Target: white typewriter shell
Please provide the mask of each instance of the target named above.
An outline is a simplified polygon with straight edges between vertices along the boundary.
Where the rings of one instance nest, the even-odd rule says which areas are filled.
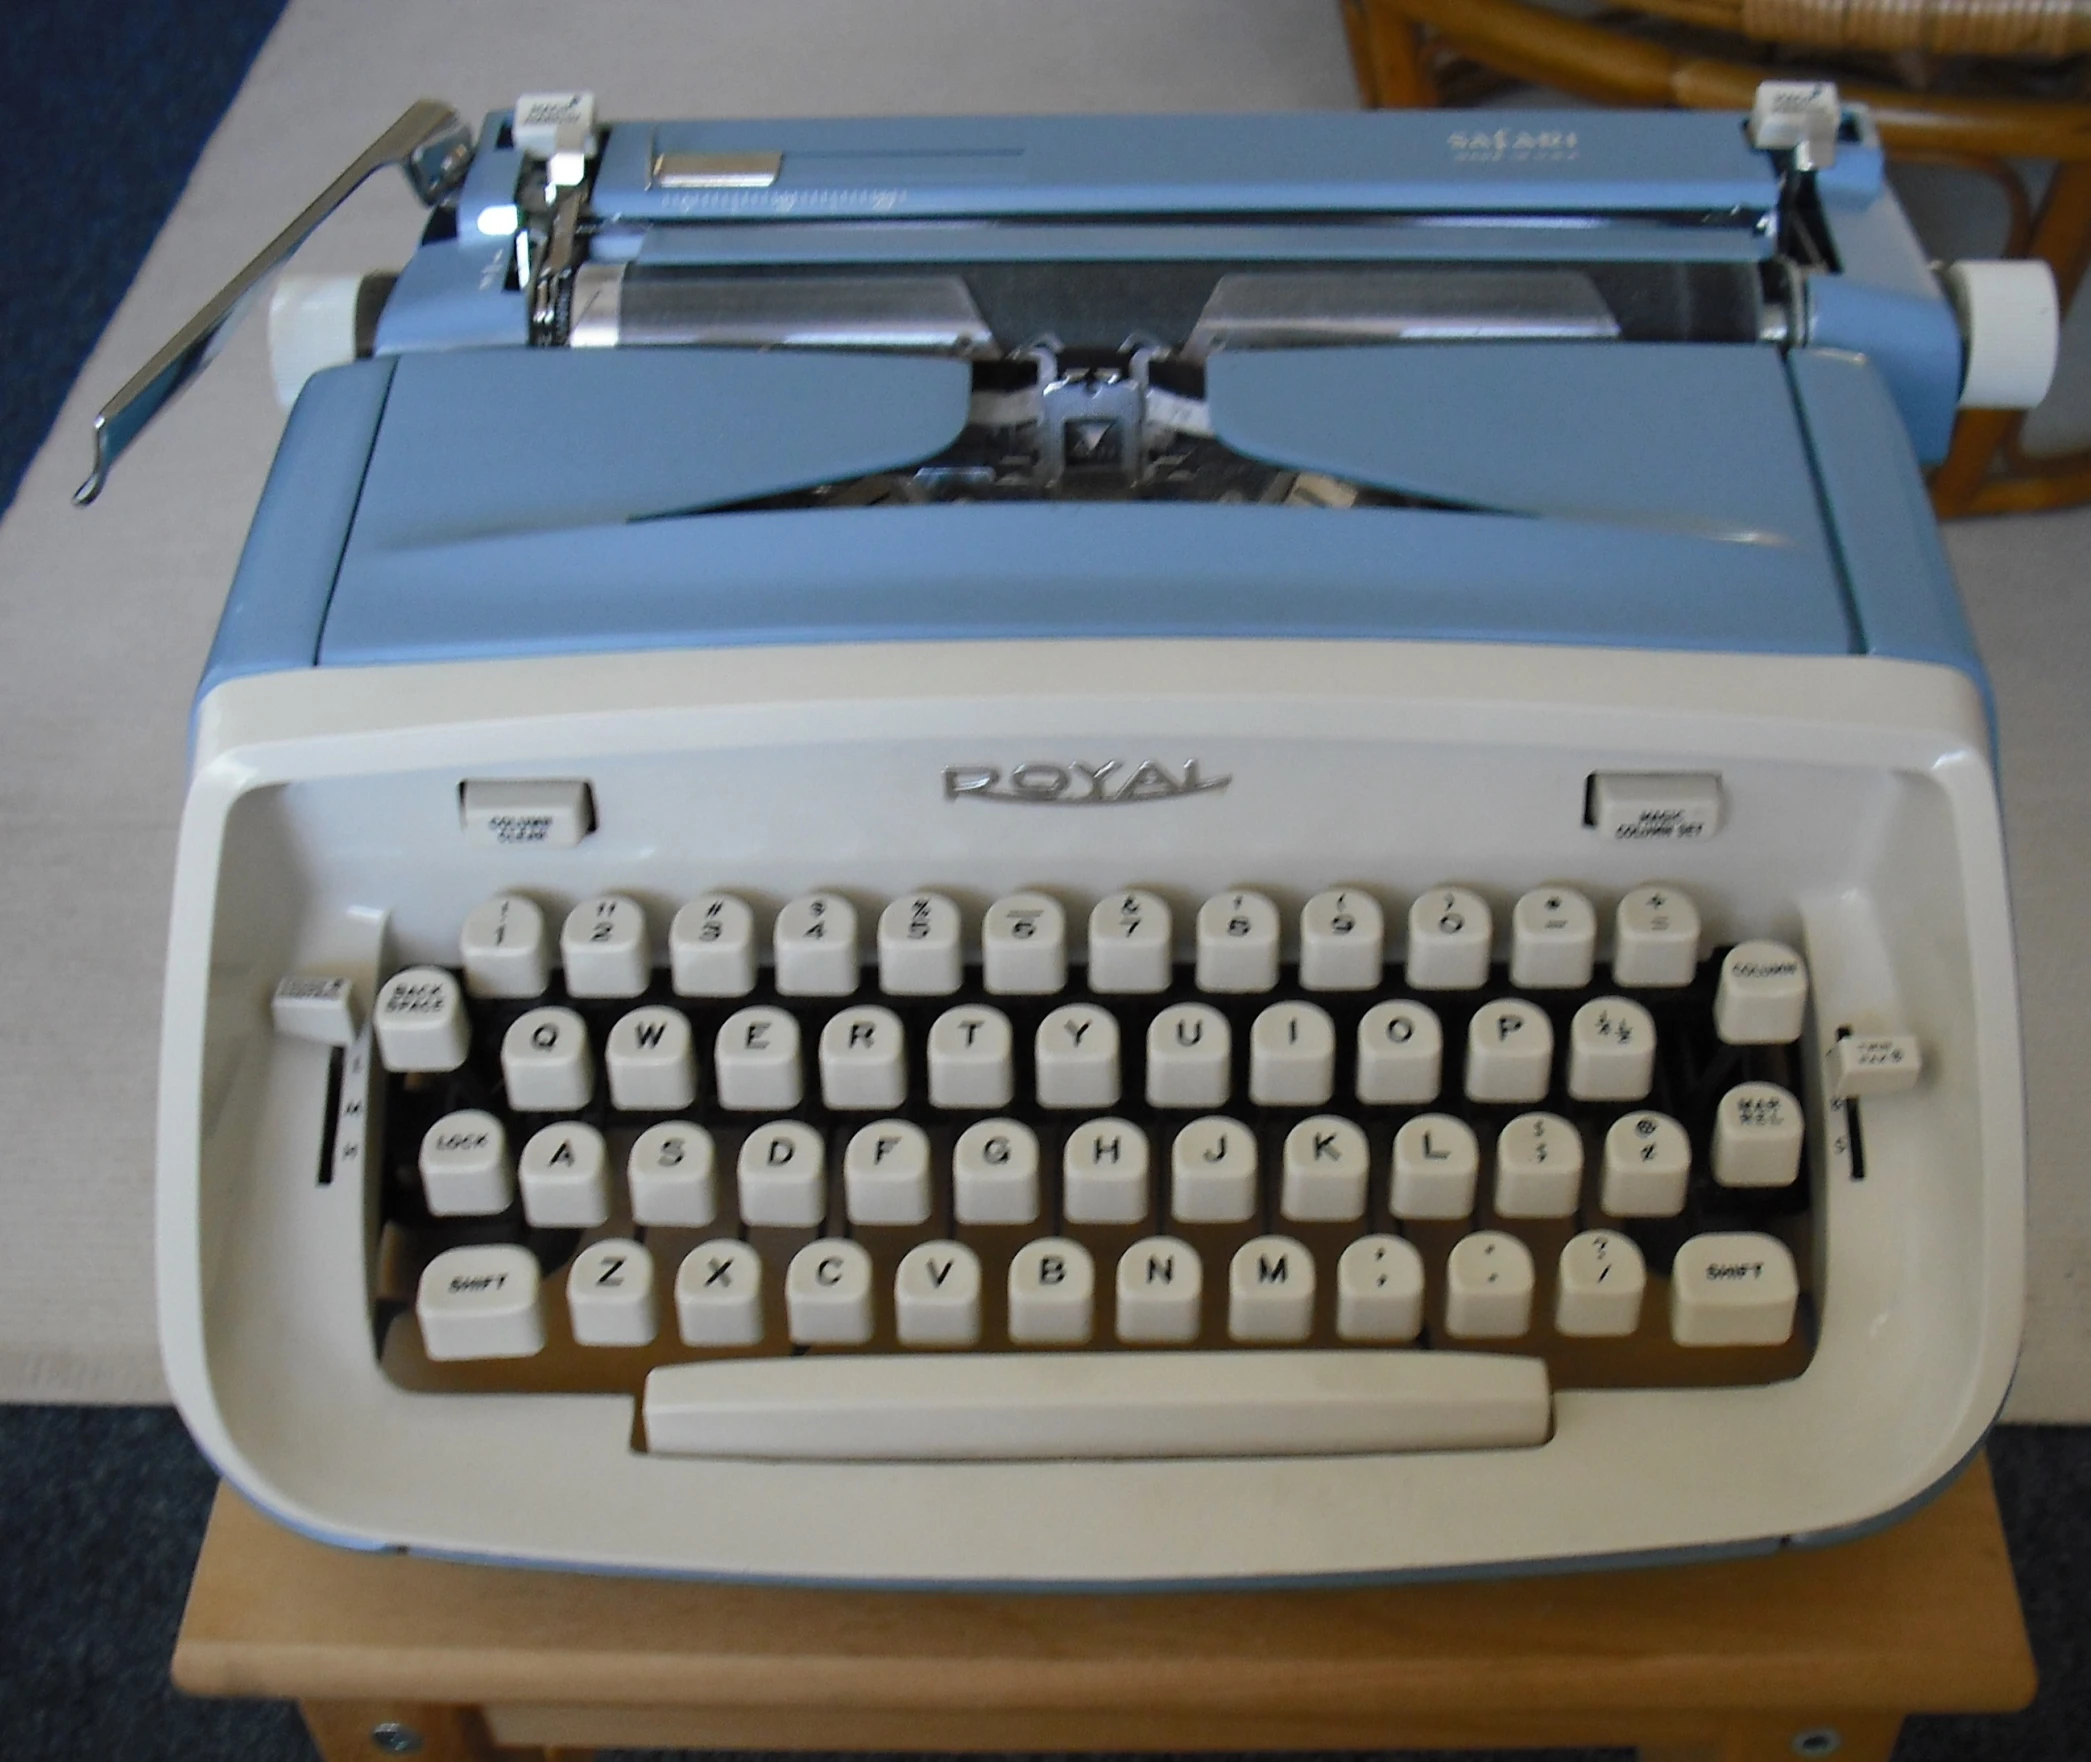
[[[1761,1546],[1865,1526],[1928,1494],[1976,1447],[2006,1393],[2021,1327],[2023,1231],[2016,995],[1995,791],[1980,698],[1959,672],[1901,661],[1430,643],[1108,641],[681,651],[272,674],[221,684],[202,705],[175,887],[160,1099],[159,1306],[171,1387],[205,1450],[234,1483],[286,1522],[343,1543],[587,1567],[819,1581],[1060,1586],[1338,1579]],[[1814,1020],[1919,1034],[1926,1076],[1910,1094],[1863,1104],[1867,1179],[1851,1181],[1826,1142],[1821,1094],[1807,1097],[1819,1169],[1819,1346],[1802,1377],[1762,1388],[1557,1392],[1553,1438],[1540,1448],[1338,1458],[822,1464],[656,1458],[633,1449],[633,1402],[620,1396],[410,1395],[379,1373],[368,1316],[366,1195],[354,1181],[317,1182],[329,1052],[270,1032],[269,992],[286,971],[346,971],[365,988],[406,962],[452,962],[466,910],[505,887],[561,904],[612,888],[642,900],[659,939],[681,899],[726,886],[769,908],[812,885],[843,888],[864,908],[925,884],[950,892],[973,917],[998,893],[1045,885],[1073,905],[1136,882],[1166,893],[1182,935],[1201,896],[1236,883],[1267,888],[1287,913],[1330,883],[1371,886],[1394,909],[1429,884],[1458,879],[1507,901],[1547,878],[1586,885],[1601,907],[1650,878],[1687,886],[1705,914],[1708,947],[1749,934],[1795,939],[1812,967]],[[1102,811],[945,797],[946,766],[1194,759],[1227,789]],[[1587,775],[1608,770],[1719,771],[1729,818],[1711,841],[1654,851],[1604,844],[1582,820]],[[461,834],[457,793],[464,778],[586,777],[599,828],[572,850],[490,850]]]

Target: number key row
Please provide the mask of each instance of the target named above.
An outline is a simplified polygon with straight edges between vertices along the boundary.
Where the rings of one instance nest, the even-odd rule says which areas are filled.
[[[1028,890],[997,899],[983,915],[979,940],[984,987],[994,995],[1051,995],[1068,987],[1071,939],[1066,909],[1050,894]],[[879,988],[893,996],[947,996],[961,988],[967,954],[962,912],[948,896],[926,891],[893,899],[876,918],[875,951]],[[780,996],[851,996],[861,983],[859,913],[846,895],[825,891],[793,898],[776,913],[770,951]],[[568,992],[577,997],[637,997],[650,982],[652,942],[644,908],[629,896],[610,894],[581,902],[564,917],[555,945]],[[1173,979],[1175,936],[1172,906],[1154,891],[1135,888],[1097,900],[1086,922],[1087,984],[1099,995],[1165,991]],[[676,912],[668,936],[672,985],[682,996],[735,997],[754,989],[760,960],[754,908],[732,893],[706,893]],[[1487,981],[1496,929],[1490,903],[1471,887],[1447,886],[1416,896],[1407,913],[1406,979],[1416,990],[1474,989]],[[1313,896],[1299,917],[1300,983],[1310,991],[1362,991],[1381,985],[1388,941],[1385,911],[1374,893],[1339,887]],[[1195,919],[1195,983],[1208,994],[1254,994],[1277,986],[1282,932],[1280,908],[1264,893],[1239,888],[1204,901]],[[517,999],[541,996],[548,987],[554,948],[542,908],[524,895],[504,893],[470,912],[459,939],[463,971],[474,995]],[[1511,911],[1511,982],[1524,989],[1578,989],[1591,982],[1599,922],[1587,896],[1558,885],[1527,892]],[[1676,889],[1651,884],[1626,894],[1614,914],[1613,974],[1620,985],[1655,988],[1686,985],[1696,972],[1701,921],[1691,900]]]

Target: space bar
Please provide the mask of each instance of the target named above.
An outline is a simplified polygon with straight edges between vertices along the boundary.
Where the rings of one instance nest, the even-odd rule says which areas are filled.
[[[727,1360],[659,1367],[647,1376],[643,1408],[648,1449],[667,1455],[814,1460],[1009,1460],[1354,1454],[1536,1446],[1550,1435],[1551,1397],[1544,1360],[1492,1354],[1362,1350],[1168,1354],[1076,1353],[921,1357],[851,1356]]]

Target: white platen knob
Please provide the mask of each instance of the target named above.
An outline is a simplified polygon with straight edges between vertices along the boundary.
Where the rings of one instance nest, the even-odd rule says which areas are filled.
[[[283,275],[278,280],[270,298],[267,325],[270,368],[280,406],[287,410],[294,404],[306,380],[319,371],[351,362],[357,358],[356,315],[362,275],[312,276]]]
[[[1946,265],[1942,278],[1955,307],[1965,345],[1965,364],[1959,404],[1962,408],[2030,410],[2043,400],[2055,376],[2060,344],[2060,307],[2052,269],[2042,260],[1969,260]]]

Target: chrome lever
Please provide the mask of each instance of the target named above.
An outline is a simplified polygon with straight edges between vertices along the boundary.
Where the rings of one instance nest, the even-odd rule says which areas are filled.
[[[92,472],[73,497],[78,506],[95,499],[115,462],[160,410],[210,363],[236,323],[267,282],[313,231],[375,171],[398,164],[422,201],[432,207],[458,187],[471,160],[472,132],[452,108],[434,100],[416,101],[168,341],[99,411],[93,422],[95,453]]]

